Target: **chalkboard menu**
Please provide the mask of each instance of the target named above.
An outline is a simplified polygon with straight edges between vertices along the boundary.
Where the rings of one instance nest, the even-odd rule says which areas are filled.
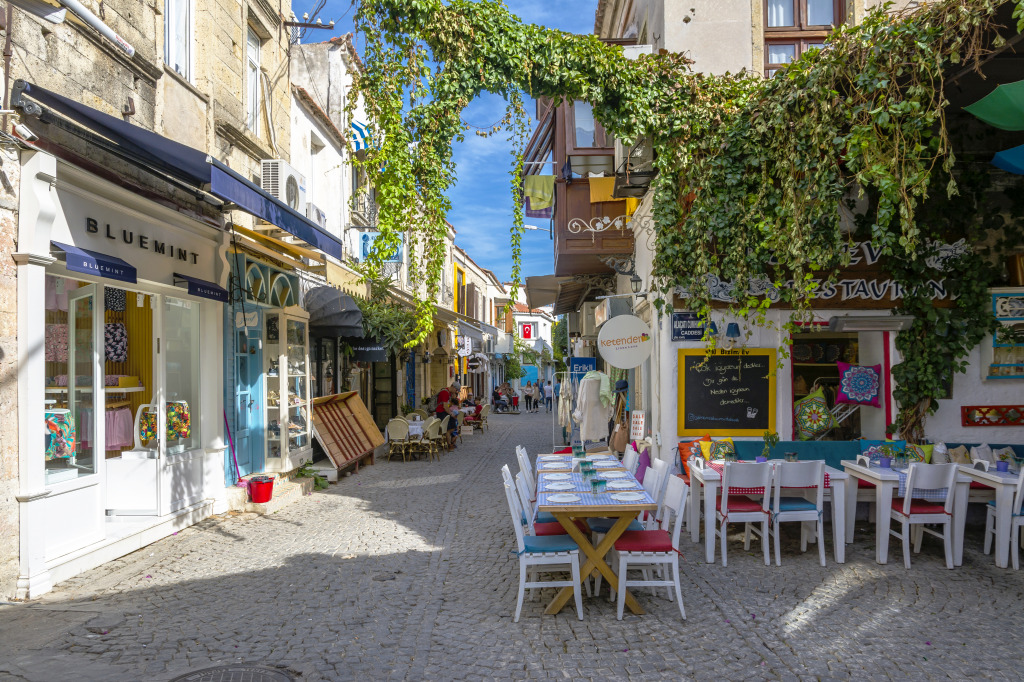
[[[775,374],[777,369],[774,349],[718,350],[709,355],[704,349],[679,349],[678,354],[678,420],[677,433],[681,436],[762,436],[766,430],[775,430]]]

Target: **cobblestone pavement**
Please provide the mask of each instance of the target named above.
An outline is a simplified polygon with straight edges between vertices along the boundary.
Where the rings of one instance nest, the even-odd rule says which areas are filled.
[[[981,528],[969,528],[963,568],[946,571],[939,543],[928,540],[908,572],[894,541],[895,563],[875,565],[871,530],[860,523],[845,566],[833,562],[830,542],[827,568],[819,567],[814,549],[801,556],[791,531],[781,567],[764,567],[758,551],[744,552],[737,536],[731,538],[729,568],[701,563],[698,546],[689,544],[682,566],[687,622],[664,594],[640,590],[637,596],[648,613],[616,621],[614,607],[603,598],[584,599],[585,619],[578,622],[571,607],[556,616],[542,615],[553,589],[526,603],[520,623],[512,623],[518,579],[510,520],[500,486],[499,465],[514,462],[514,445],[523,443],[531,453],[551,450],[550,415],[494,415],[489,433],[473,436],[439,462],[382,462],[268,516],[236,515],[213,519],[66,582],[31,604],[0,607],[0,678],[36,680],[162,680],[213,665],[244,661],[288,668],[299,679],[766,679],[963,679],[969,677],[1020,679],[1024,573],[997,569],[980,552]]]

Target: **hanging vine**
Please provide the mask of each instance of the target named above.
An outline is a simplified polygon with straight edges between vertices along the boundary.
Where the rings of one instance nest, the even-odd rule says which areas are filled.
[[[926,227],[920,214],[934,197],[957,195],[957,170],[945,118],[944,77],[952,65],[977,66],[989,47],[1024,26],[1024,0],[1012,0],[1017,27],[994,26],[999,0],[944,0],[905,14],[876,10],[855,27],[840,26],[829,38],[827,50],[811,50],[772,80],[753,74],[713,76],[692,72],[687,58],[671,52],[625,60],[619,47],[607,45],[594,36],[572,35],[520,22],[503,4],[489,0],[363,0],[356,23],[366,37],[366,71],[357,79],[377,141],[363,162],[380,202],[381,253],[395,246],[401,233],[412,231],[423,248],[422,265],[428,293],[418,308],[415,341],[428,334],[442,268],[449,190],[455,181],[451,143],[465,139],[461,111],[483,91],[505,96],[515,120],[509,127],[515,154],[510,176],[517,194],[522,174],[520,122],[522,95],[591,102],[596,119],[615,137],[630,143],[645,136],[656,150],[653,213],[657,235],[653,279],[666,300],[682,291],[690,308],[706,314],[723,283],[731,283],[730,313],[764,322],[771,291],[792,308],[791,322],[810,317],[816,290],[830,283],[849,258],[850,235],[840,227],[839,205],[866,192],[871,204],[861,221],[864,237],[899,266],[894,274],[907,292],[902,305],[916,316],[915,327],[900,342],[906,358],[898,377],[902,424],[913,431],[942,389],[938,381],[914,381],[943,358],[959,361],[970,348],[933,333],[937,323],[963,325],[982,334],[993,326],[991,315],[978,303],[988,280],[973,275],[975,256],[945,262],[943,274],[963,303],[948,313],[936,313],[924,288],[937,273],[927,264],[934,238],[944,238],[943,230]],[[516,285],[522,211],[516,199],[512,244]]]

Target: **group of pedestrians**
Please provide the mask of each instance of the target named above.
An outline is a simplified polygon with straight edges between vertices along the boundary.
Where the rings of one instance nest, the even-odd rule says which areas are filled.
[[[552,398],[557,395],[558,391],[559,385],[553,387],[550,380],[545,384],[538,380],[535,384],[529,381],[523,389],[525,398],[526,412],[538,412],[541,405],[545,405],[548,413],[552,411]]]

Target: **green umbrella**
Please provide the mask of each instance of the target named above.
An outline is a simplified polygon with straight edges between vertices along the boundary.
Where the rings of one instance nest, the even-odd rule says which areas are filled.
[[[1024,80],[997,86],[994,91],[973,104],[963,108],[981,120],[997,128],[1009,131],[1024,131]]]

